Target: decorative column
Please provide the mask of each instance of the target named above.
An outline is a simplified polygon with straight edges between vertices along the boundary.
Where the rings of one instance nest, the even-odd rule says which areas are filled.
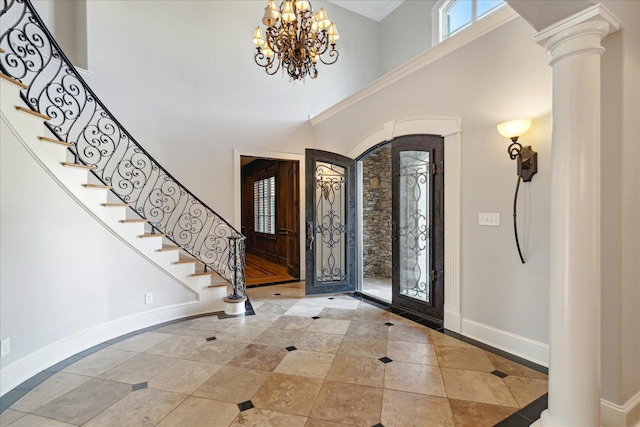
[[[550,64],[553,69],[553,130],[551,160],[550,313],[549,405],[534,426],[600,426],[600,327],[601,293],[600,272],[600,179],[601,55],[605,52],[601,44],[602,39],[619,28],[619,21],[603,5],[596,5],[546,28],[536,36],[536,41],[544,45],[552,57]]]

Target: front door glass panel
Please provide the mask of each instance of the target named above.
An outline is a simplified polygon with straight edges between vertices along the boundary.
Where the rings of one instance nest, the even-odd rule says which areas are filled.
[[[400,287],[399,291],[401,295],[424,302],[430,302],[430,226],[430,151],[401,151],[400,156],[399,187],[399,218],[398,225],[400,272]]]
[[[347,277],[346,264],[347,225],[346,221],[346,171],[344,167],[316,160],[315,169],[315,183],[316,187],[315,196],[315,223],[314,227],[316,247],[316,280],[321,283],[345,281]]]

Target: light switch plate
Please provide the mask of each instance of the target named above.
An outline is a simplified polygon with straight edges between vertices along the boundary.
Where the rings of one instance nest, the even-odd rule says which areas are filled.
[[[153,302],[153,294],[151,293],[145,293],[145,304],[152,304]]]
[[[498,213],[479,213],[479,225],[484,226],[500,226],[500,214]]]

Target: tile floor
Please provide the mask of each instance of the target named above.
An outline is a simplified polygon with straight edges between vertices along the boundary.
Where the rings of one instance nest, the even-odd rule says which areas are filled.
[[[346,295],[304,297],[303,283],[248,289],[256,315],[236,318],[201,317],[172,324],[139,334],[106,347],[69,365],[34,388],[1,414],[0,425],[13,427],[64,426],[316,426],[491,426],[507,418],[501,425],[527,425],[524,415],[514,414],[547,392],[547,377],[541,373]]]

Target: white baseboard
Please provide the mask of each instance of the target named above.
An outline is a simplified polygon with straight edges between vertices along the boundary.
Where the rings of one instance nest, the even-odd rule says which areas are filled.
[[[461,319],[461,334],[467,337],[491,346],[543,366],[548,367],[549,353],[549,348],[548,344],[543,343],[496,328],[464,318]]]
[[[601,425],[604,427],[640,427],[640,391],[623,405],[618,405],[610,402],[604,399],[601,400]]]
[[[445,304],[444,317],[444,327],[449,330],[457,333],[461,333],[461,322],[462,318],[459,312],[452,309],[447,308]]]
[[[193,315],[204,314],[201,310],[205,305],[195,301],[169,306],[147,311],[104,323],[71,336],[64,338],[18,360],[0,370],[0,396],[5,394],[26,380],[53,365],[89,348],[128,333],[165,322]]]

